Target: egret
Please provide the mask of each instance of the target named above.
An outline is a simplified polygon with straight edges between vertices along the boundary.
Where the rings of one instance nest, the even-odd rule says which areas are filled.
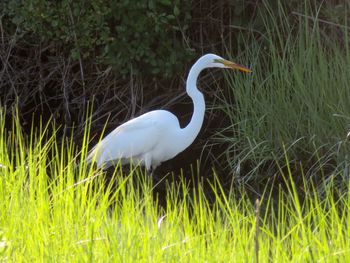
[[[226,60],[221,57],[214,54],[206,54],[199,58],[191,68],[186,83],[186,92],[192,100],[194,105],[194,109],[192,117],[188,125],[183,128],[180,127],[179,122],[176,116],[170,112],[165,110],[156,110],[148,112],[140,116],[130,120],[116,128],[97,144],[89,153],[87,157],[87,163],[96,162],[98,167],[106,168],[120,161],[122,165],[132,162],[136,164],[145,166],[148,171],[152,171],[164,161],[171,159],[183,151],[190,146],[197,136],[202,126],[205,112],[205,102],[203,94],[197,88],[197,78],[202,70],[208,68],[226,68],[237,69],[246,72],[251,72],[251,70],[239,64]]]

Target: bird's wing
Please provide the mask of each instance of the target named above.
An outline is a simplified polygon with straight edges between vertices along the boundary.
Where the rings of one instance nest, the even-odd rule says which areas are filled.
[[[96,161],[99,166],[104,163],[109,161],[127,158],[139,157],[151,151],[155,146],[163,131],[162,118],[155,118],[155,114],[144,114],[121,125],[114,130],[95,146],[89,154],[86,161],[90,162],[95,157]]]

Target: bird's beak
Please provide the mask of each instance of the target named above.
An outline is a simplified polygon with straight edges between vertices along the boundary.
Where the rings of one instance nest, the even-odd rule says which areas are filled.
[[[241,71],[249,73],[253,71],[252,70],[242,65],[226,60],[222,60],[222,62],[226,67],[234,69],[237,69]]]

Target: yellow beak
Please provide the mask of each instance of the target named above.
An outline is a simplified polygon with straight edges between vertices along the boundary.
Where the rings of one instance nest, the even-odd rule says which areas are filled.
[[[237,69],[241,71],[249,73],[253,71],[252,70],[244,66],[227,60],[223,60],[222,63],[226,66],[233,69]]]

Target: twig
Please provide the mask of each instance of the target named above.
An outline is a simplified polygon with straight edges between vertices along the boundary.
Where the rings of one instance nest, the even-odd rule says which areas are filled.
[[[292,14],[298,16],[306,18],[313,21],[314,22],[318,21],[319,22],[329,25],[338,27],[350,30],[350,27],[343,25],[332,22],[322,19],[318,18],[303,14],[293,11]]]
[[[1,38],[3,49],[5,47],[4,36],[4,31],[2,21],[2,15],[0,18],[0,26]]]
[[[75,28],[75,24],[74,19],[71,8],[71,5],[69,5],[69,13],[72,26],[73,32],[73,33],[75,44],[78,48],[79,52],[79,61],[80,71],[82,83],[83,92],[84,98],[85,96],[85,80],[84,76],[83,65],[81,56],[81,52]]]

